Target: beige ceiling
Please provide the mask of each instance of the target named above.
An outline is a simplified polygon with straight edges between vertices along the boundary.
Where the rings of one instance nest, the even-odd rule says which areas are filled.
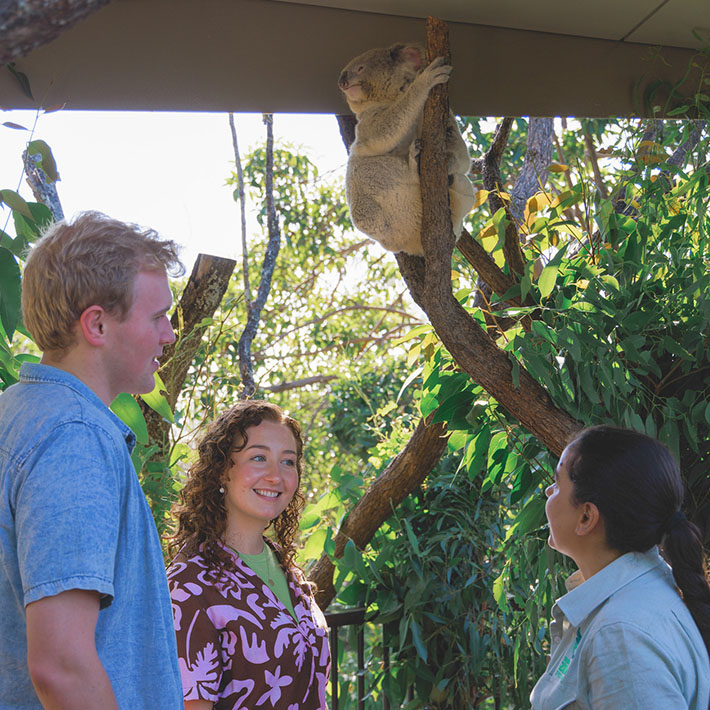
[[[432,14],[446,21],[565,35],[675,47],[700,48],[703,40],[710,45],[710,0],[459,0],[279,0],[284,2],[399,16],[424,18]],[[692,32],[698,33],[702,39],[698,39]]]
[[[9,72],[0,71],[0,107],[52,106],[65,103],[68,109],[180,110],[340,113],[348,111],[336,86],[338,72],[349,59],[368,48],[403,40],[424,40],[426,14],[434,14],[449,23],[454,70],[450,84],[452,109],[466,115],[637,115],[645,112],[643,88],[659,81],[675,82],[684,75],[692,57],[705,38],[710,46],[710,0],[393,0],[114,0],[53,41],[15,62],[30,80],[35,100],[26,98]]]

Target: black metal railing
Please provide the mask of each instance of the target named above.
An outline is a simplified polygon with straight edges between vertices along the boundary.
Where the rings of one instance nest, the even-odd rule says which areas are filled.
[[[339,680],[338,657],[339,645],[338,630],[343,627],[356,626],[357,679],[357,710],[365,710],[365,655],[364,642],[365,608],[355,608],[348,610],[329,612],[325,614],[329,629],[331,660],[331,710],[338,710],[339,704],[338,694],[339,688]],[[387,647],[383,642],[383,668],[386,672],[389,667],[389,652]],[[382,710],[390,710],[389,700],[383,692]]]

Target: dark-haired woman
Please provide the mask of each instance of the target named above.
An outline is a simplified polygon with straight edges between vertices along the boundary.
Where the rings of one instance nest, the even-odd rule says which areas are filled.
[[[293,564],[295,535],[304,501],[299,489],[302,471],[303,445],[299,425],[274,405],[255,400],[237,403],[206,428],[198,446],[198,459],[191,469],[176,510],[177,530],[170,544],[179,551],[168,571],[186,710],[222,710],[282,708],[286,710],[322,710],[327,707],[325,693],[330,664],[326,622],[300,570]],[[264,537],[264,531],[272,525],[275,543]]]
[[[551,628],[551,657],[546,671],[530,695],[533,710],[572,708],[599,710],[707,710],[710,702],[710,592],[703,568],[703,552],[699,530],[680,512],[684,489],[676,462],[664,445],[642,434],[600,425],[583,431],[565,449],[556,468],[555,482],[546,489],[550,545],[574,560],[579,569],[568,582],[569,592],[555,603]],[[657,553],[660,543],[671,567]]]

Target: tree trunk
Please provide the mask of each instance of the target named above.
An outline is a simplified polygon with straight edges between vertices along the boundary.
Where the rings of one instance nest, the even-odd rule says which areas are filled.
[[[96,10],[108,4],[109,0],[3,0],[0,4],[0,66],[6,64],[26,55],[36,48],[51,41]]]
[[[163,366],[160,373],[166,388],[166,397],[172,410],[183,387],[188,370],[200,345],[207,326],[202,324],[203,320],[211,318],[221,302],[236,264],[233,260],[203,254],[199,254],[189,279],[171,319],[171,323],[178,336],[176,342],[165,348],[160,361]],[[164,454],[170,427],[170,423],[139,399],[145,418],[151,440],[161,447],[158,455]]]

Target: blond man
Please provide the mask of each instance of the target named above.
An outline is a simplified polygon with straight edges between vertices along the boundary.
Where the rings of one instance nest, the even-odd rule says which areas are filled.
[[[183,704],[170,604],[160,545],[152,516],[130,460],[136,436],[108,408],[120,392],[143,393],[152,390],[161,350],[175,339],[167,314],[173,302],[167,274],[182,271],[174,242],[160,240],[156,234],[95,213],[83,213],[71,223],[56,223],[30,252],[24,269],[22,303],[25,324],[43,353],[41,363],[23,363],[19,382],[0,395],[0,710],[45,708],[178,710]]]

